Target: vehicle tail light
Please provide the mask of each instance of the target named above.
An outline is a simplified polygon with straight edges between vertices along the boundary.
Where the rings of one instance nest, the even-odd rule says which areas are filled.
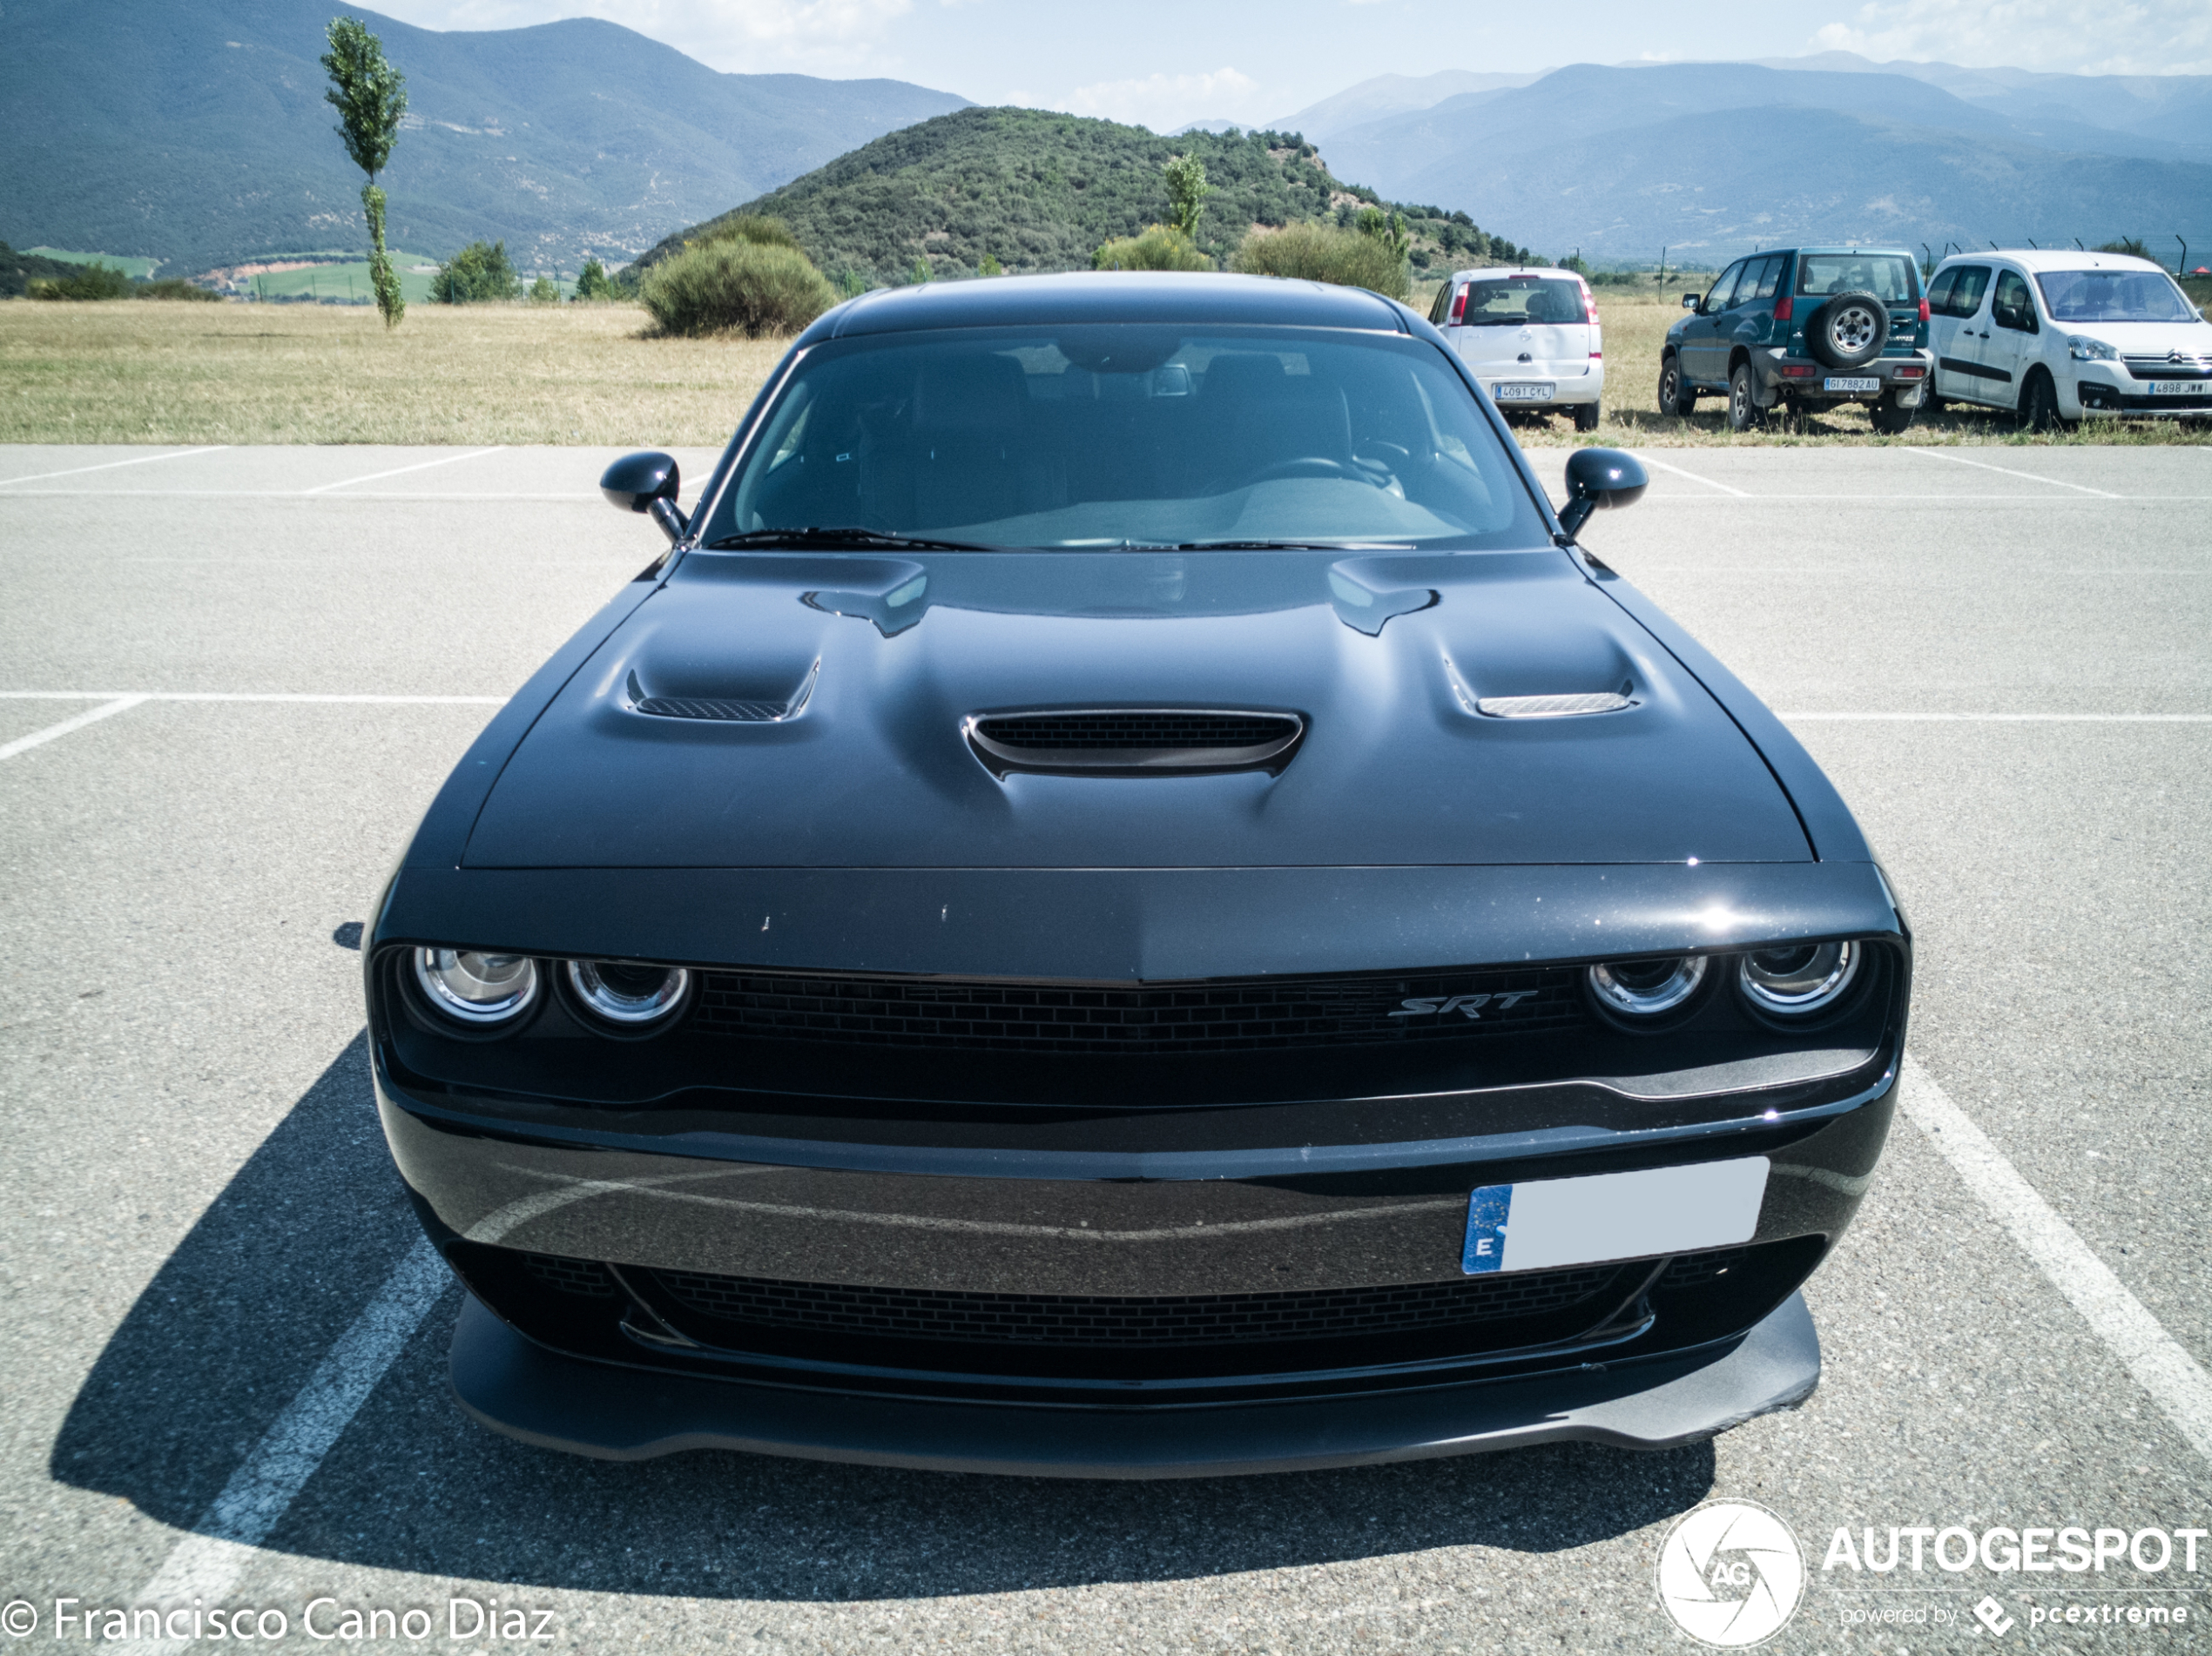
[[[1588,353],[1589,359],[1595,360],[1602,360],[1602,350],[1594,348]]]
[[[1793,296],[1785,295],[1777,300],[1773,315],[1777,320],[1786,322],[1794,320]]]
[[[1468,291],[1467,287],[1462,287],[1454,296],[1447,320],[1447,325],[1460,325],[1463,318]]]
[[[1896,369],[1894,377],[1900,380],[1917,380],[1924,377],[1925,370],[1923,366],[1915,365],[1900,367]]]
[[[1819,371],[1817,367],[1810,365],[1784,365],[1781,371],[1784,377],[1795,379],[1801,378],[1811,378],[1816,376]]]
[[[1923,323],[1931,320],[1931,309],[1929,302],[1925,297],[1922,297],[1918,303],[1918,320]]]
[[[1586,321],[1592,326],[1599,324],[1599,316],[1593,293],[1587,285],[1579,283],[1586,312]]]

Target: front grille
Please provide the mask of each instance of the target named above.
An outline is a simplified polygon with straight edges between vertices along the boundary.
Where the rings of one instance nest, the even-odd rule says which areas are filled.
[[[2212,374],[2212,357],[2185,355],[2176,362],[2169,353],[2125,354],[2122,360],[2128,366],[2133,377],[2141,380],[2180,379],[2202,379]]]
[[[1669,1263],[1656,1286],[1663,1291],[1701,1287],[1744,1266],[1757,1250],[1745,1247],[1678,1256]]]
[[[1245,980],[1175,986],[1099,986],[727,972],[705,974],[691,1024],[698,1031],[745,1038],[886,1047],[1034,1053],[1161,1054],[1296,1048],[1548,1033],[1581,1027],[1586,1019],[1572,969],[1456,971],[1418,976]]]
[[[1227,712],[1117,710],[1099,711],[1028,714],[988,717],[978,721],[978,730],[992,742],[1010,749],[1116,751],[1137,750],[1238,749],[1269,744],[1296,734],[1299,721],[1286,716]]]
[[[588,1298],[610,1298],[617,1292],[615,1282],[604,1265],[594,1261],[530,1254],[523,1256],[529,1269],[541,1282],[560,1293]]]
[[[691,1312],[721,1322],[873,1339],[1055,1347],[1197,1347],[1386,1336],[1552,1315],[1595,1297],[1622,1276],[1622,1267],[1608,1265],[1430,1283],[1352,1289],[1141,1298],[974,1293],[810,1283],[664,1270],[651,1273],[657,1284]]]

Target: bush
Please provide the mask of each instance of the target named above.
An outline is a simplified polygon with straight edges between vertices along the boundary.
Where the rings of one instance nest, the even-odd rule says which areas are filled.
[[[711,245],[718,242],[735,240],[764,246],[777,246],[804,252],[785,221],[769,215],[738,214],[708,225],[701,234],[687,242],[687,246]]]
[[[220,302],[220,294],[185,279],[172,278],[134,284],[133,293],[136,298],[152,300]]]
[[[455,304],[509,300],[522,296],[522,284],[506,253],[502,239],[496,243],[473,242],[441,266],[431,285],[431,297],[438,302]]]
[[[1386,239],[1317,224],[1300,223],[1273,232],[1257,226],[1242,240],[1231,267],[1240,273],[1314,280],[1367,289],[1403,301],[1410,297],[1411,288],[1406,260]]]
[[[978,275],[984,277],[995,277],[1004,274],[1003,266],[995,255],[986,252],[978,265]]]
[[[620,292],[608,276],[601,261],[594,257],[585,262],[577,279],[574,297],[577,301],[613,300],[621,297]]]
[[[67,276],[34,279],[27,283],[27,293],[30,298],[54,300],[100,300],[126,299],[132,295],[133,285],[125,272],[96,260]]]
[[[735,332],[752,338],[799,332],[839,300],[837,293],[800,252],[790,247],[732,238],[696,244],[651,269],[639,295],[664,333],[695,336]]]
[[[1136,237],[1109,240],[1099,248],[1092,259],[1095,270],[1152,271],[1211,271],[1215,262],[1195,246],[1187,235],[1173,227],[1155,223]]]
[[[550,278],[542,275],[533,282],[528,292],[528,297],[532,303],[548,304],[559,302],[560,294],[557,284]]]

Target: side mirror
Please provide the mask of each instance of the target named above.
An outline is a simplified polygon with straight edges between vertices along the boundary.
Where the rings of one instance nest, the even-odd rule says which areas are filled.
[[[1648,475],[1640,461],[1624,451],[1599,448],[1575,449],[1566,464],[1566,482],[1569,501],[1558,515],[1567,539],[1573,540],[1593,510],[1622,508],[1641,498],[1648,486]]]
[[[690,525],[676,504],[680,485],[680,471],[674,458],[664,453],[649,451],[629,454],[611,464],[602,475],[599,485],[605,498],[620,510],[651,515],[673,544],[681,541]]]
[[[1701,295],[1695,293],[1685,293],[1682,297],[1682,306],[1687,310],[1696,310],[1699,306]]]

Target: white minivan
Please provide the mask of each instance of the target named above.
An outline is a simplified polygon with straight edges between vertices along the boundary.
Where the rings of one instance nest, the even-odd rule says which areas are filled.
[[[2212,328],[2171,277],[2151,259],[2104,252],[2009,250],[1985,254],[1955,255],[1940,263],[1927,284],[1931,348],[1936,359],[1932,407],[1952,401],[2014,411],[2022,425],[2040,429],[2093,414],[2202,414],[2212,411]]]
[[[1571,412],[1577,431],[1593,431],[1599,425],[1603,376],[1600,322],[1591,290],[1578,273],[1561,268],[1494,268],[1457,272],[1440,289],[1430,316],[1501,410],[1529,409]]]

